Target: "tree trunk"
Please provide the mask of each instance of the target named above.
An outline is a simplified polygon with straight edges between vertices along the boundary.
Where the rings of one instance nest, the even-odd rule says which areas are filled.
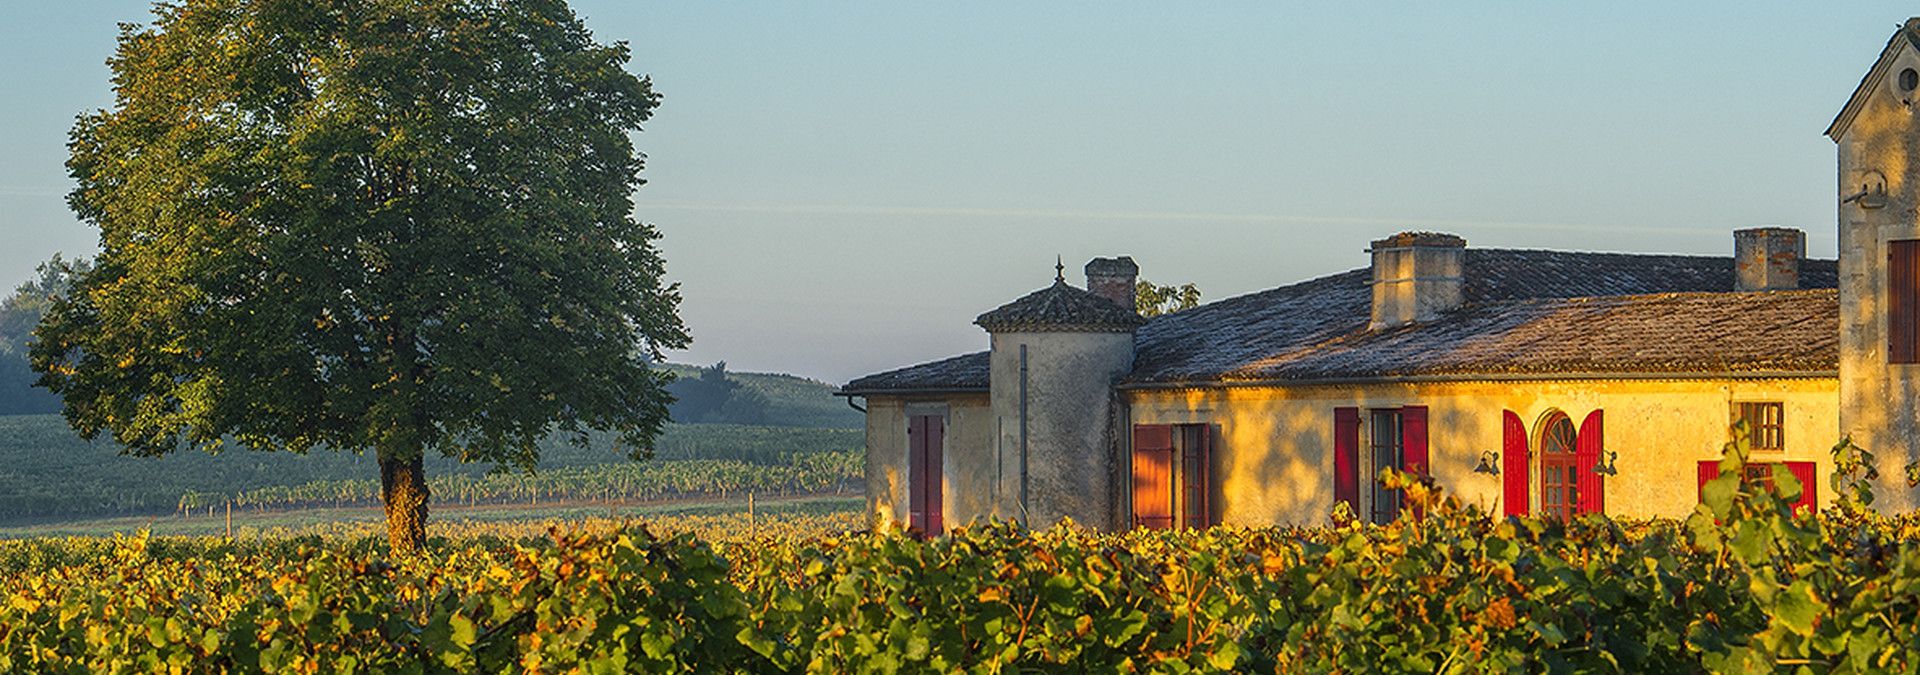
[[[429,494],[424,473],[423,458],[417,454],[410,459],[395,459],[382,456],[379,460],[382,482],[382,492],[391,549],[396,553],[410,553],[419,551],[425,544]]]

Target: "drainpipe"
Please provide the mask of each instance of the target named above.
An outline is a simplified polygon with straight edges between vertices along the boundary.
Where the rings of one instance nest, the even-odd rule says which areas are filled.
[[[1029,437],[1028,416],[1029,384],[1028,347],[1025,343],[1020,348],[1019,416],[1020,430],[1020,508],[1022,525],[1030,525],[1030,518],[1028,510],[1028,459]]]
[[[868,412],[867,408],[860,406],[854,402],[854,396],[848,395],[846,399],[847,404],[853,409],[864,414]]]

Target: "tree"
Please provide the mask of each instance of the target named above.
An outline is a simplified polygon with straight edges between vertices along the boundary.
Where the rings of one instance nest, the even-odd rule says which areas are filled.
[[[423,545],[428,496],[421,458],[428,453],[528,470],[538,462],[538,440],[556,432],[585,445],[589,430],[613,431],[635,459],[645,457],[666,419],[668,373],[646,365],[689,341],[677,313],[678,285],[665,285],[656,229],[634,219],[629,196],[644,162],[630,140],[660,100],[648,80],[626,72],[627,47],[598,44],[562,0],[186,0],[156,5],[153,25],[124,27],[110,62],[116,98],[111,109],[81,115],[71,132],[69,170],[77,185],[68,200],[80,218],[100,228],[102,252],[68,298],[55,303],[43,321],[31,358],[45,385],[64,397],[64,415],[84,437],[108,432],[133,455],[160,455],[183,449],[348,450],[378,455],[391,545],[399,552]]]
[[[32,388],[37,377],[32,373],[27,360],[27,345],[31,342],[33,330],[55,298],[68,293],[74,275],[89,269],[89,262],[83,258],[68,262],[57,252],[51,259],[36,268],[36,277],[18,286],[13,294],[0,301],[0,414],[41,414],[59,411],[59,399],[46,391]]]
[[[1197,287],[1191,283],[1178,286],[1158,286],[1142,278],[1136,285],[1136,301],[1141,315],[1151,317],[1192,308],[1199,305],[1201,294]]]

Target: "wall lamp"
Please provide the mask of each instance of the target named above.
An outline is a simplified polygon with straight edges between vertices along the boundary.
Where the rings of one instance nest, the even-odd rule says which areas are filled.
[[[1498,466],[1499,454],[1493,451],[1487,451],[1480,453],[1477,465],[1473,468],[1473,472],[1499,476],[1500,470]]]

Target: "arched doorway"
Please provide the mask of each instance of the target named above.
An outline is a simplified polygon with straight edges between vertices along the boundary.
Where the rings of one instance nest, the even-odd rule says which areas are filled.
[[[1575,427],[1568,416],[1555,410],[1542,421],[1536,446],[1540,449],[1540,514],[1565,521],[1570,520],[1579,513],[1578,480],[1579,476]]]

